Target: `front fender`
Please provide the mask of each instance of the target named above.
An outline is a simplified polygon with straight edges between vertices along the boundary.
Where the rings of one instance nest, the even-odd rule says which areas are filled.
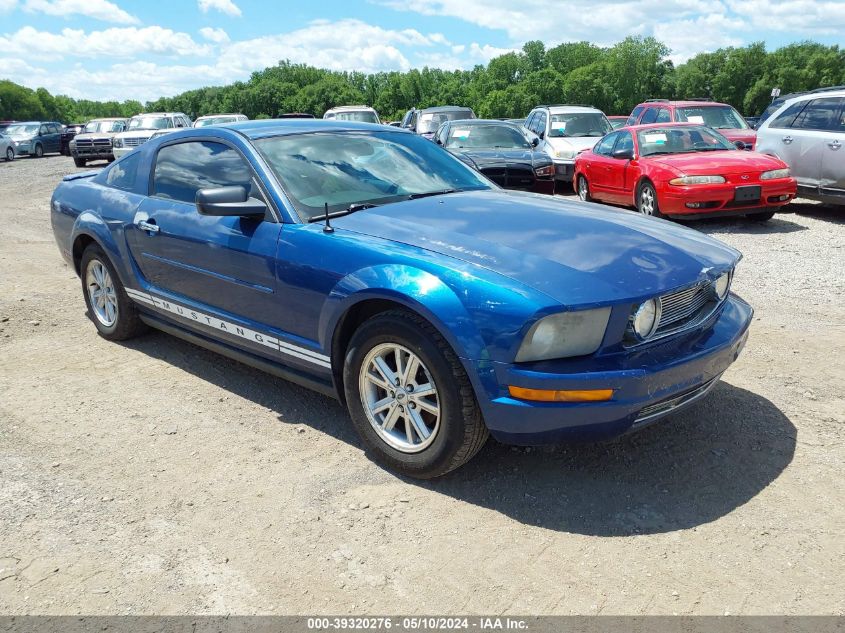
[[[431,323],[447,341],[458,356],[464,359],[483,359],[487,357],[486,345],[472,318],[454,291],[440,279],[431,273],[409,265],[393,264],[383,264],[361,269],[347,275],[338,281],[330,293],[321,313],[319,330],[325,348],[330,349],[334,334],[343,316],[354,306],[364,301],[374,299],[389,300],[404,306],[420,315]]]

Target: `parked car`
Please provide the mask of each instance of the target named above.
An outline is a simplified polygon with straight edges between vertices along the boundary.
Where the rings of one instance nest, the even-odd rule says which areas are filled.
[[[11,137],[6,135],[4,132],[0,131],[0,156],[3,156],[7,162],[13,161],[16,155],[14,142]]]
[[[536,149],[539,139],[530,140],[521,126],[497,120],[468,119],[444,122],[433,137],[436,142],[472,166],[501,187],[508,189],[515,189],[553,194],[555,169],[552,160],[543,152]]]
[[[6,128],[5,133],[12,138],[15,145],[15,155],[28,155],[39,158],[48,153],[60,153],[61,124],[53,121],[30,121],[15,123]]]
[[[417,478],[437,477],[463,464],[480,450],[489,433],[507,443],[538,444],[574,437],[607,437],[639,429],[705,396],[743,349],[753,309],[729,290],[739,252],[721,242],[684,227],[635,216],[621,223],[618,211],[548,196],[501,190],[436,144],[402,130],[368,124],[322,121],[254,121],[199,130],[181,130],[156,138],[98,172],[70,174],[58,186],[51,200],[51,223],[61,254],[81,277],[84,303],[99,334],[109,340],[129,339],[152,326],[342,400],[369,453],[386,466]]]
[[[84,129],[85,125],[84,123],[71,123],[73,124],[68,124],[62,127],[60,142],[60,153],[66,156],[70,156],[69,144],[72,139]]]
[[[627,125],[641,125],[654,123],[681,122],[708,125],[733,142],[741,141],[749,151],[754,149],[756,134],[743,117],[731,105],[703,99],[692,99],[684,101],[671,101],[664,99],[652,99],[636,106],[627,120]]]
[[[442,123],[449,121],[475,119],[476,115],[471,108],[454,106],[438,106],[419,110],[413,108],[404,115],[400,126],[428,139],[432,139],[436,131]]]
[[[113,143],[114,137],[126,129],[128,120],[123,118],[101,118],[89,121],[84,127],[81,133],[77,134],[69,143],[69,151],[76,167],[84,167],[91,160],[106,160],[110,162],[114,160]]]
[[[17,121],[0,121],[0,132],[5,132],[7,128],[11,125],[15,123],[17,123]]]
[[[216,125],[244,121],[248,120],[248,117],[242,114],[216,114],[212,115],[206,115],[198,117],[193,123],[193,127],[198,128],[210,125]]]
[[[574,171],[575,156],[581,151],[589,148],[612,129],[607,117],[599,110],[590,106],[560,105],[545,105],[532,109],[524,123],[525,128],[540,138],[538,148],[546,153],[554,163],[556,181],[567,185],[571,184]]]
[[[786,101],[799,96],[810,94],[816,94],[825,92],[845,90],[845,86],[839,86],[823,87],[811,90],[785,94],[773,99],[771,103],[768,105],[757,119],[755,129],[758,127],[783,105]]]
[[[841,90],[808,93],[789,99],[769,118],[762,123],[758,130],[758,151],[777,157],[788,165],[797,180],[799,195],[828,203],[841,205],[845,204],[845,113],[845,89]]]
[[[597,200],[634,207],[645,216],[680,218],[743,215],[753,220],[766,221],[796,196],[796,183],[784,161],[757,152],[741,151],[730,141],[710,127],[696,124],[673,124],[669,123],[626,127],[607,135],[590,151],[584,152],[577,157],[574,185],[581,201]]]
[[[616,130],[627,125],[628,116],[622,115],[609,115],[607,118],[611,125],[612,129]]]
[[[746,122],[752,129],[756,129],[760,117],[752,116],[745,116],[744,118]]]
[[[149,140],[157,130],[173,130],[181,128],[191,128],[191,119],[183,113],[165,112],[159,113],[147,113],[134,116],[129,120],[126,130],[115,135],[113,141],[113,153],[116,158],[121,157]]]
[[[322,117],[325,119],[332,119],[340,121],[353,121],[380,124],[381,122],[376,111],[371,107],[364,105],[358,106],[340,106],[327,110]]]

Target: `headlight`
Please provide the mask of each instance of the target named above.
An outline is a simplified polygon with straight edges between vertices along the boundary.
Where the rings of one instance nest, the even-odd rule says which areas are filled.
[[[545,166],[537,168],[534,171],[536,176],[541,178],[554,176],[555,172],[555,169],[553,165],[548,165],[550,166]]]
[[[556,150],[554,155],[558,158],[567,159],[571,159],[575,157],[577,151],[570,149],[564,149],[562,150]]]
[[[73,139],[69,141],[69,147],[73,148],[76,146],[76,142],[75,139]]]
[[[113,142],[113,147],[118,148],[122,148],[123,146],[123,140],[119,138],[115,138]]]
[[[516,362],[526,362],[579,356],[593,353],[598,349],[604,336],[611,310],[610,306],[596,309],[560,313],[545,317],[536,322],[528,332],[516,356]]]
[[[638,306],[633,312],[631,316],[631,324],[634,332],[639,340],[644,341],[651,337],[655,331],[659,321],[660,307],[656,299],[649,299]]]
[[[686,176],[670,180],[670,185],[688,185],[711,184],[719,184],[727,182],[723,176],[715,176],[701,175],[699,176]]]
[[[719,301],[721,301],[727,296],[729,289],[732,276],[732,271],[729,271],[722,274],[716,281],[713,286],[714,291]]]
[[[762,181],[763,180],[777,179],[788,178],[790,175],[790,171],[787,167],[782,169],[779,169],[767,171],[762,173],[760,177]]]

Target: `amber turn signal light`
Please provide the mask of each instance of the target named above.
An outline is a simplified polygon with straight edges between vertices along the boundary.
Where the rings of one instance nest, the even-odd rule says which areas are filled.
[[[509,392],[512,397],[524,400],[542,402],[593,402],[608,401],[613,397],[614,389],[585,390],[552,390],[532,389],[513,386],[508,386]]]

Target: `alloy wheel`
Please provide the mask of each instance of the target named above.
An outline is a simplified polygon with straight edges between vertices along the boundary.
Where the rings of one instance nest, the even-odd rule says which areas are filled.
[[[118,307],[116,291],[114,283],[108,270],[102,262],[93,258],[89,263],[86,272],[86,284],[90,305],[96,319],[106,327],[111,327],[116,323],[118,315]]]
[[[640,212],[646,215],[654,216],[655,212],[655,206],[656,198],[654,189],[649,185],[647,185],[642,188],[640,196]]]

